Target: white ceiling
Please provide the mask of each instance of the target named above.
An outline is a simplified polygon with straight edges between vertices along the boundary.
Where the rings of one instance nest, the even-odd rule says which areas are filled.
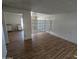
[[[45,13],[51,14],[56,13],[63,13],[72,12],[76,12],[76,9],[77,5],[76,7],[77,1],[78,0],[3,0],[3,5],[7,7],[19,8],[17,9],[21,8],[19,9],[26,9],[30,10],[34,12]]]

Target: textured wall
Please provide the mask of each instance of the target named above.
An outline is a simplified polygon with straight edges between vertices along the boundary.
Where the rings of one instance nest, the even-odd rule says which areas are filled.
[[[55,34],[68,40],[69,41],[76,43],[77,43],[77,24],[76,26],[77,22],[77,17],[76,13],[66,13],[64,14],[56,14],[54,15],[55,19],[53,21],[53,26],[51,32]]]

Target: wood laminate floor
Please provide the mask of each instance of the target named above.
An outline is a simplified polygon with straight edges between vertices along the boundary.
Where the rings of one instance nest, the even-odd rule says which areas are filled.
[[[73,56],[76,55],[76,49],[77,49],[76,45],[70,42],[64,40],[58,37],[52,35],[48,33],[46,33],[44,32],[33,35],[32,40],[31,39],[27,40],[24,40],[23,33],[24,32],[10,32],[9,35],[9,39],[10,43],[8,45],[8,56],[11,57],[12,55],[13,59],[75,59],[77,58]]]

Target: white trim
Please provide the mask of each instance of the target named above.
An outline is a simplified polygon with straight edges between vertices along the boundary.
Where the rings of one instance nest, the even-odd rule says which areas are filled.
[[[64,37],[57,34],[53,32],[49,31],[46,32],[49,33],[52,35],[54,35],[61,38],[73,43],[77,44],[78,43],[68,40],[69,38]]]

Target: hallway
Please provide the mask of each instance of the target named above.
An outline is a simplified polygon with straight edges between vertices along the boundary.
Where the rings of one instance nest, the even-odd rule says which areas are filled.
[[[10,41],[8,45],[8,56],[12,56],[13,58],[14,59],[76,59],[74,56],[74,55],[76,52],[76,45],[70,42],[66,41],[62,39],[52,35],[48,33],[43,32],[35,34],[35,36],[34,34],[31,41],[31,39],[27,40],[24,40],[23,33],[22,31],[17,31],[19,32],[9,32],[9,41]]]

